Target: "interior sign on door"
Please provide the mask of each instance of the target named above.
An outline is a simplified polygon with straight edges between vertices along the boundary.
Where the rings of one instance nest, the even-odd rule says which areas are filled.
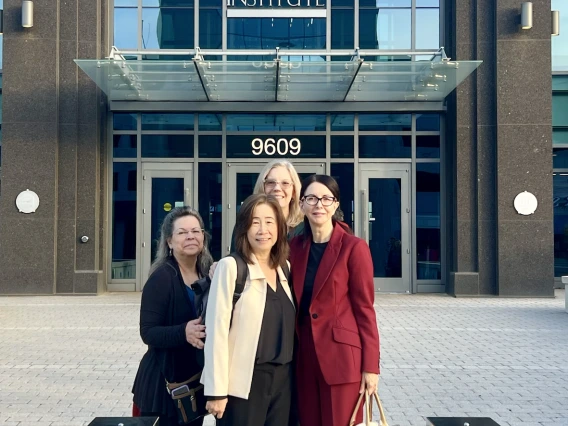
[[[258,138],[254,138],[251,143],[252,151],[252,155],[258,156],[263,154],[265,155],[272,156],[277,154],[281,156],[291,155],[296,156],[300,154],[301,150],[301,141],[297,138],[288,139],[284,138],[275,139],[271,138],[264,139]]]

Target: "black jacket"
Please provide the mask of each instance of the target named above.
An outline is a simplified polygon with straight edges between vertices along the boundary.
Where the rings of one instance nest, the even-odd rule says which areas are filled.
[[[185,328],[188,321],[195,319],[190,304],[190,300],[178,266],[174,260],[170,259],[167,263],[152,273],[145,285],[142,294],[140,317],[140,334],[144,343],[148,345],[148,350],[142,359],[133,385],[134,403],[144,412],[155,412],[172,416],[176,415],[173,402],[166,390],[165,378],[170,382],[183,382],[200,371],[202,367],[197,363],[197,349],[186,342]]]

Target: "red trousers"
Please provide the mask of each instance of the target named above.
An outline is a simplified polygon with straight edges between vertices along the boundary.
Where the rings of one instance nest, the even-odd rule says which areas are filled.
[[[324,380],[316,355],[309,317],[300,322],[299,331],[299,346],[297,354],[297,374],[298,408],[300,424],[310,426],[348,426],[359,396],[360,382],[329,386]],[[360,407],[356,420],[356,424],[363,422],[363,407]],[[328,356],[334,356],[331,352]]]

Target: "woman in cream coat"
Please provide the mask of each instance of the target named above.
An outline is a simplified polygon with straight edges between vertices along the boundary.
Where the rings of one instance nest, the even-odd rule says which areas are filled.
[[[233,310],[233,299],[237,274],[237,266],[234,258],[228,257],[220,261],[214,274],[211,286],[206,317],[207,335],[205,345],[205,365],[201,379],[204,385],[208,411],[216,417],[218,426],[287,426],[292,392],[292,367],[295,319],[295,310],[288,281],[282,269],[288,256],[287,227],[278,200],[271,195],[255,194],[246,199],[240,210],[235,230],[235,250],[248,265],[248,275],[245,287]]]

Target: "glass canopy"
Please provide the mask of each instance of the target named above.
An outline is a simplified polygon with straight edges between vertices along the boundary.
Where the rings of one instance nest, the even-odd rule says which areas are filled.
[[[292,61],[284,59],[248,61],[212,61],[199,59],[180,61],[104,59],[100,60],[75,60],[79,67],[95,82],[111,101],[164,101],[219,102],[291,101],[348,102],[369,101],[373,102],[396,101],[441,101],[480,65],[482,61],[391,61],[375,62],[358,59],[351,61]]]

